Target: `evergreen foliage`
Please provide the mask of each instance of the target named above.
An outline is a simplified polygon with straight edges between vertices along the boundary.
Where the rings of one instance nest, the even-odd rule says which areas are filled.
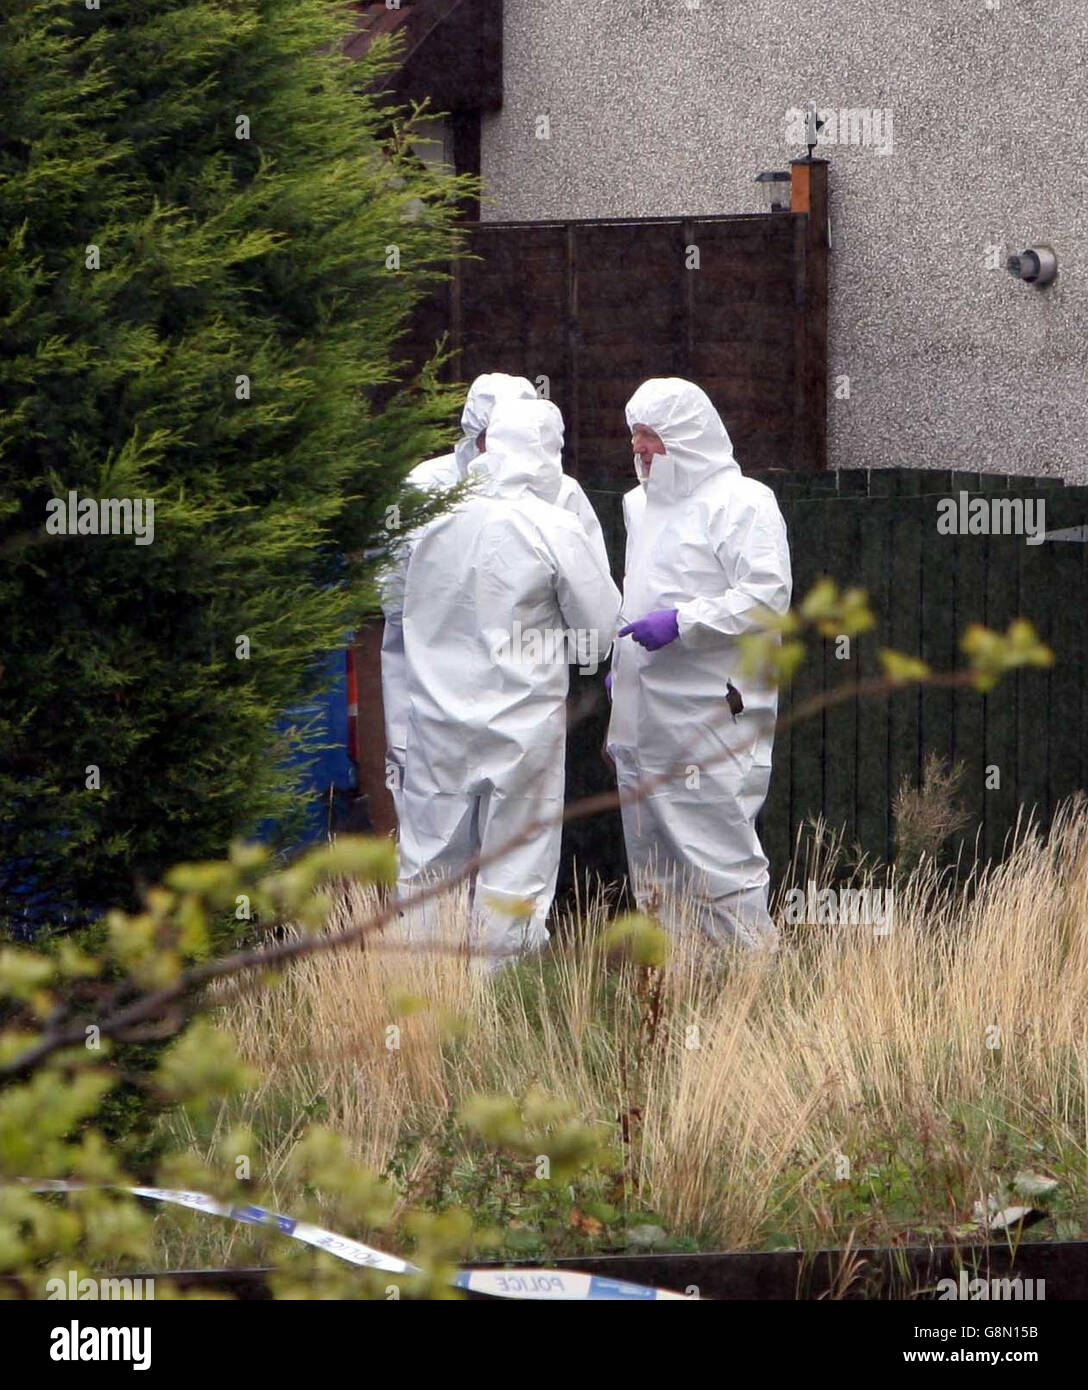
[[[351,63],[340,52],[348,10],[329,0],[109,0],[94,10],[75,0],[0,0],[0,926],[14,924],[31,889],[41,892],[51,913],[129,902],[176,859],[209,857],[233,836],[298,809],[301,794],[285,762],[307,731],[281,728],[283,714],[317,694],[328,658],[372,602],[372,570],[387,540],[386,510],[400,500],[404,523],[419,513],[399,495],[405,472],[437,448],[454,404],[431,370],[406,383],[396,350],[413,306],[456,252],[455,208],[467,182],[428,172],[407,148],[408,115],[394,115],[380,90],[390,51]],[[48,502],[76,498],[153,500],[153,542],[132,535],[48,534]]]

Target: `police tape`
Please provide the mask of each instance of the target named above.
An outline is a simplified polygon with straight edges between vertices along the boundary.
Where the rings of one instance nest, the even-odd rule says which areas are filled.
[[[692,1301],[693,1296],[594,1275],[532,1267],[519,1269],[458,1269],[451,1282],[455,1287],[495,1297],[530,1300],[673,1300]],[[254,1205],[235,1206],[198,1192],[142,1187],[122,1187],[117,1189],[141,1197],[272,1229],[358,1266],[392,1274],[410,1275],[422,1272],[417,1265],[355,1240]],[[61,1180],[25,1180],[29,1190],[38,1193],[83,1191],[100,1185]]]
[[[669,1300],[694,1301],[694,1296],[595,1275],[531,1267],[522,1269],[479,1269],[458,1271],[452,1282],[460,1288],[496,1297],[535,1300]]]

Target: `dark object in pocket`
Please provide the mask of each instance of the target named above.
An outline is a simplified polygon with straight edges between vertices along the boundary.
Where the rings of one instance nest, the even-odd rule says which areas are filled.
[[[736,720],[737,715],[743,711],[744,707],[743,701],[740,693],[731,681],[727,681],[727,692],[726,699],[734,720]]]

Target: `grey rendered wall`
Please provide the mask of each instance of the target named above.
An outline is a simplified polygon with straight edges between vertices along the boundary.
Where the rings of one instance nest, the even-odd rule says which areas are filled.
[[[786,112],[813,97],[820,108],[891,110],[892,149],[822,143],[817,153],[831,160],[832,249],[830,326],[829,457],[834,468],[927,467],[1088,478],[1088,0],[694,0],[505,0],[505,108],[485,118],[482,156],[489,218],[534,219],[759,211],[754,174],[782,167],[805,150],[786,138]],[[1043,292],[1016,280],[1005,270],[1005,256],[1035,242],[1051,243],[1059,255],[1060,279]],[[549,116],[549,139],[537,138],[541,115]]]

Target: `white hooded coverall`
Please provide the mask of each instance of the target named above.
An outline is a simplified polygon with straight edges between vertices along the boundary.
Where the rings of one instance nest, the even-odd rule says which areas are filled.
[[[480,946],[496,959],[545,944],[545,921],[555,890],[561,843],[568,664],[581,651],[603,659],[614,639],[620,594],[579,520],[550,501],[560,491],[562,419],[554,404],[537,400],[502,400],[490,418],[486,454],[479,460],[476,487],[455,509],[426,526],[412,548],[405,579],[403,619],[408,709],[399,888],[403,894],[433,878],[458,872],[477,854],[486,855],[539,819],[550,821],[509,854],[480,869],[473,893]],[[428,905],[411,913],[410,934],[424,937],[432,931]],[[566,634],[578,634],[580,649]]]
[[[386,774],[399,824],[403,819],[402,789],[408,716],[403,630],[401,624],[404,577],[415,534],[407,536],[380,580],[385,619],[381,652],[381,673],[386,742]],[[488,426],[497,401],[507,399],[537,400],[537,392],[527,378],[491,372],[476,378],[469,389],[461,419],[462,435],[453,452],[420,463],[406,476],[405,484],[426,492],[448,491],[466,480],[481,452],[476,439]],[[600,524],[594,509],[577,481],[562,473],[557,504],[579,517],[607,570],[607,553]]]
[[[648,478],[624,498],[628,534],[621,626],[661,609],[677,609],[678,639],[651,652],[635,644],[631,635],[618,640],[613,660],[612,709],[608,738],[622,794],[644,778],[668,777],[642,800],[621,806],[629,866],[639,904],[667,913],[676,891],[693,895],[703,931],[720,944],[773,947],[778,939],[767,905],[769,868],[754,826],[769,786],[777,689],[753,685],[740,676],[737,637],[760,628],[752,613],[761,606],[780,613],[789,608],[792,582],[786,528],[772,490],[740,473],[725,426],[705,393],[692,383],[674,378],[645,381],[625,407],[629,428],[642,424],[660,437],[667,453],[654,457]],[[728,680],[740,690],[745,707],[735,721],[726,702]]]

